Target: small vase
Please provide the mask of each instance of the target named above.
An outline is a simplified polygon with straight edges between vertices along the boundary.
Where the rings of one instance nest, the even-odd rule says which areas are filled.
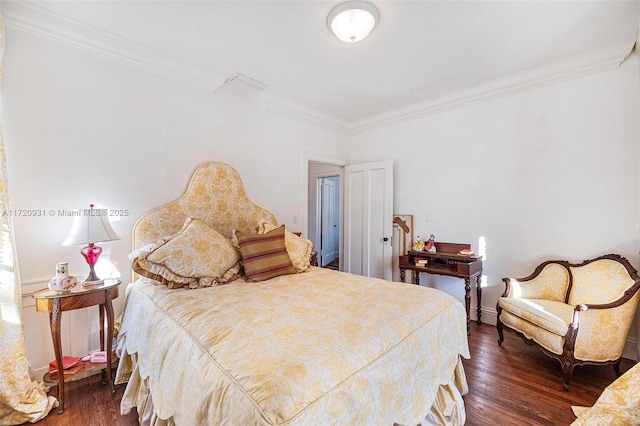
[[[48,288],[53,291],[60,292],[69,292],[77,286],[78,282],[77,278],[73,276],[63,277],[60,281],[55,277],[50,280],[48,284]]]
[[[50,280],[48,284],[48,288],[53,291],[60,292],[69,292],[77,285],[78,281],[76,277],[69,275],[68,268],[68,262],[64,262],[56,264],[56,276]]]

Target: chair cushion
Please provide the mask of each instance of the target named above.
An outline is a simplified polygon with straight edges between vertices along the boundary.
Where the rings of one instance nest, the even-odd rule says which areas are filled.
[[[574,307],[564,303],[550,300],[532,299],[508,298],[500,298],[499,302],[499,306],[516,316],[521,318],[535,325],[560,336],[566,335],[573,311]]]
[[[551,352],[559,355],[562,354],[565,338],[536,325],[513,314],[503,309],[500,318],[500,319],[504,325],[523,334],[526,338],[531,339]]]

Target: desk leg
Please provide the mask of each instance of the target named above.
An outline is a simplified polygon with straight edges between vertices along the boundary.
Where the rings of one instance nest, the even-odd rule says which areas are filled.
[[[101,303],[99,306],[98,304],[99,311],[100,331],[99,329],[100,337],[100,350],[103,351],[105,350],[104,339],[104,326],[105,312],[104,307]]]
[[[103,304],[98,305],[99,313],[99,321],[100,327],[99,331],[100,339],[100,351],[105,351],[104,327],[105,321],[105,308]],[[101,375],[101,384],[107,384],[106,375],[106,370],[102,368]]]
[[[465,302],[466,316],[467,334],[469,337],[470,333],[470,280],[469,278],[465,278]]]
[[[421,285],[420,284],[419,272],[414,270],[413,271],[413,277],[414,275],[413,283],[417,285]],[[404,269],[400,269],[400,279],[404,284],[406,277],[406,270]]]
[[[111,293],[110,289],[106,289],[105,300],[106,298],[105,305],[107,320],[107,342],[106,346],[107,356],[107,382],[111,384],[112,388],[111,392],[115,394],[116,390],[115,385],[113,381],[112,370],[112,346],[114,323],[114,313],[112,304]]]
[[[480,274],[476,279],[477,304],[477,324],[481,324],[481,313],[482,285],[482,275]]]
[[[57,365],[58,383],[58,398],[59,404],[57,412],[59,414],[63,413],[64,409],[64,372],[62,359],[61,338],[60,324],[62,311],[61,308],[61,299],[56,297],[53,301],[53,308],[50,314],[50,326],[56,361]]]

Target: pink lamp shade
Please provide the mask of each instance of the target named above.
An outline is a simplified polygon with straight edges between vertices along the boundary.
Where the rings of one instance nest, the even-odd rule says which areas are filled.
[[[73,245],[88,244],[80,251],[90,268],[89,274],[84,283],[98,283],[102,281],[95,273],[95,266],[102,251],[102,247],[95,245],[96,243],[116,240],[120,239],[112,228],[108,219],[108,209],[96,209],[92,203],[89,209],[79,210],[78,215],[74,217],[74,222],[71,230],[63,245]]]

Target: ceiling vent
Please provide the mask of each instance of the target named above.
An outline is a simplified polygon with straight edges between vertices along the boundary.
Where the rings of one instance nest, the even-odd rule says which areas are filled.
[[[246,87],[251,88],[255,90],[260,91],[264,90],[268,86],[262,82],[242,74],[238,73],[228,79],[228,83],[229,82]]]

